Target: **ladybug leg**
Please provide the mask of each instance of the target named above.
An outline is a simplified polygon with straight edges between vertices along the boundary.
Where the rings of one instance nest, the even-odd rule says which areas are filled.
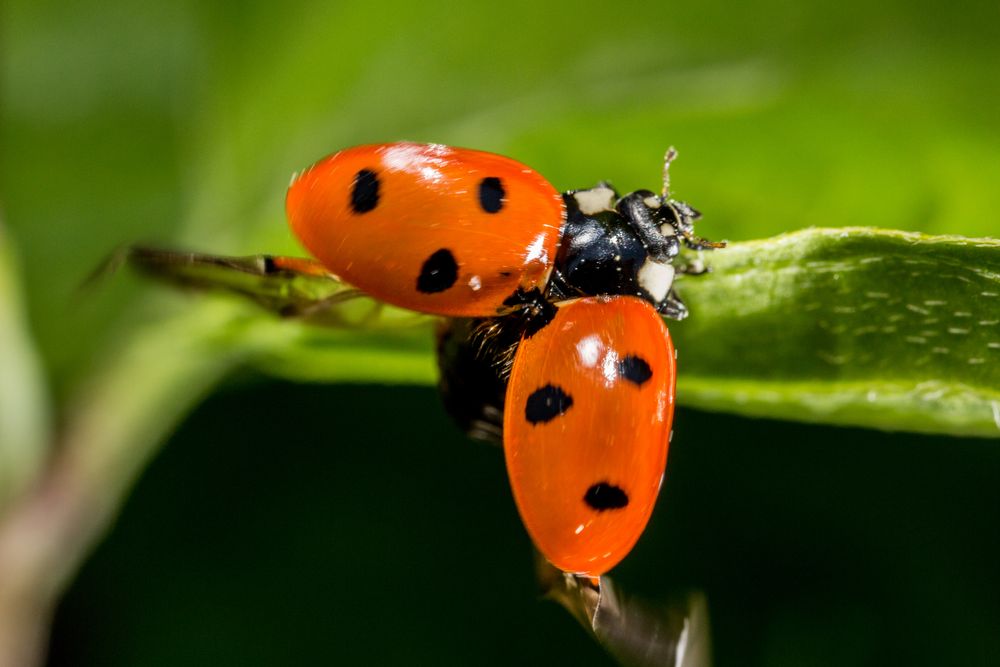
[[[657,262],[665,263],[676,257],[680,250],[680,243],[675,235],[664,236],[660,229],[660,223],[655,222],[650,208],[645,201],[651,197],[658,198],[653,193],[641,190],[628,194],[619,200],[616,207],[619,213],[623,215],[641,239],[650,259]]]
[[[471,438],[502,446],[503,410],[510,364],[517,344],[517,340],[510,340],[516,329],[500,326],[497,319],[475,320],[460,318],[442,320],[437,329],[437,360],[440,373],[438,388],[446,410],[452,418]]]
[[[282,316],[310,316],[327,309],[332,305],[362,295],[359,291],[343,283],[316,261],[310,259],[262,255],[231,257],[135,246],[124,249],[106,263],[105,270],[125,264],[157,279],[184,287],[233,293],[245,297]]]
[[[688,315],[688,310],[686,306],[674,290],[671,288],[665,298],[657,304],[657,311],[661,314],[668,318],[676,320],[684,320]]]

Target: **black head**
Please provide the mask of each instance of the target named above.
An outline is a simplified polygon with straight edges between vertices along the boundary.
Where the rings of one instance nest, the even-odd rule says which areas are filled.
[[[605,181],[589,189],[569,191],[563,195],[566,206],[567,220],[549,288],[550,297],[558,299],[578,296],[633,295],[647,300],[666,316],[681,319],[687,311],[673,292],[674,263],[682,244],[694,249],[720,247],[694,235],[693,227],[700,214],[686,203],[672,199],[669,194],[669,164],[676,154],[672,149],[667,153],[662,194],[640,190],[621,196]]]

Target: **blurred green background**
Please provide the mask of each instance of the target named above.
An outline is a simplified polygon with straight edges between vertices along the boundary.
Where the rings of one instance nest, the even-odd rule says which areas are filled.
[[[975,236],[997,235],[1000,164],[1000,7],[995,3],[621,3],[243,3],[8,0],[2,7],[0,182],[4,220],[20,257],[30,325],[56,405],[64,406],[137,324],[192,305],[122,275],[81,299],[80,280],[116,245],[143,240],[219,253],[298,252],[283,223],[282,198],[289,174],[340,146],[401,139],[439,142],[503,152],[532,165],[563,190],[610,178],[621,190],[658,186],[661,155],[669,144],[681,150],[673,171],[674,193],[705,212],[701,231],[710,238],[751,239],[809,226],[864,225]],[[536,602],[529,545],[509,496],[500,451],[468,442],[448,423],[430,386],[293,386],[246,372],[230,380],[186,420],[139,482],[117,525],[84,568],[56,615],[51,663],[60,665],[285,664],[296,662],[492,663],[608,662],[561,608]],[[616,575],[622,584],[650,596],[692,584],[709,593],[719,665],[995,664],[999,658],[1000,456],[992,442],[754,421],[680,410],[665,490],[651,530]]]

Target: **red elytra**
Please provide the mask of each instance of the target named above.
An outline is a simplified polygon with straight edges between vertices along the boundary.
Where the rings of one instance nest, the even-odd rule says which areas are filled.
[[[286,212],[293,231],[310,252],[340,278],[378,299],[407,309],[448,316],[489,317],[510,309],[504,302],[518,292],[546,286],[564,221],[564,205],[560,193],[539,174],[513,159],[480,151],[414,143],[363,145],[344,150],[320,161],[295,177],[286,196]]]
[[[560,307],[553,320],[531,338],[523,340],[515,358],[506,396],[504,420],[504,445],[507,468],[516,502],[526,527],[537,547],[553,565],[565,571],[594,576],[607,572],[628,554],[642,533],[652,513],[664,473],[674,408],[675,356],[669,333],[658,313],[648,303],[635,297],[587,297]]]

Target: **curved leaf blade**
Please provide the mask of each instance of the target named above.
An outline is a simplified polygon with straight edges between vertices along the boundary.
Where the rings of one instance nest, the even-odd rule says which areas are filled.
[[[703,255],[712,274],[684,280],[679,288],[691,308],[692,317],[671,327],[680,353],[678,401],[686,405],[747,415],[909,431],[1000,437],[1000,240],[937,236],[869,228],[803,230],[766,240],[735,244],[724,251]]]
[[[700,257],[714,271],[681,281],[680,288],[693,317],[670,325],[680,350],[679,403],[703,408],[757,416],[886,429],[1000,437],[1000,241],[862,228],[809,229],[766,240],[740,243]],[[243,347],[248,362],[276,375],[316,381],[432,382],[435,375],[427,324],[435,319],[383,305],[366,297],[334,303],[305,317],[279,320],[251,310],[232,331],[232,345]],[[311,302],[324,303],[324,295],[344,288],[327,277],[298,276],[299,290]],[[201,287],[234,289],[215,274],[200,276]],[[234,291],[262,303],[243,288]]]

